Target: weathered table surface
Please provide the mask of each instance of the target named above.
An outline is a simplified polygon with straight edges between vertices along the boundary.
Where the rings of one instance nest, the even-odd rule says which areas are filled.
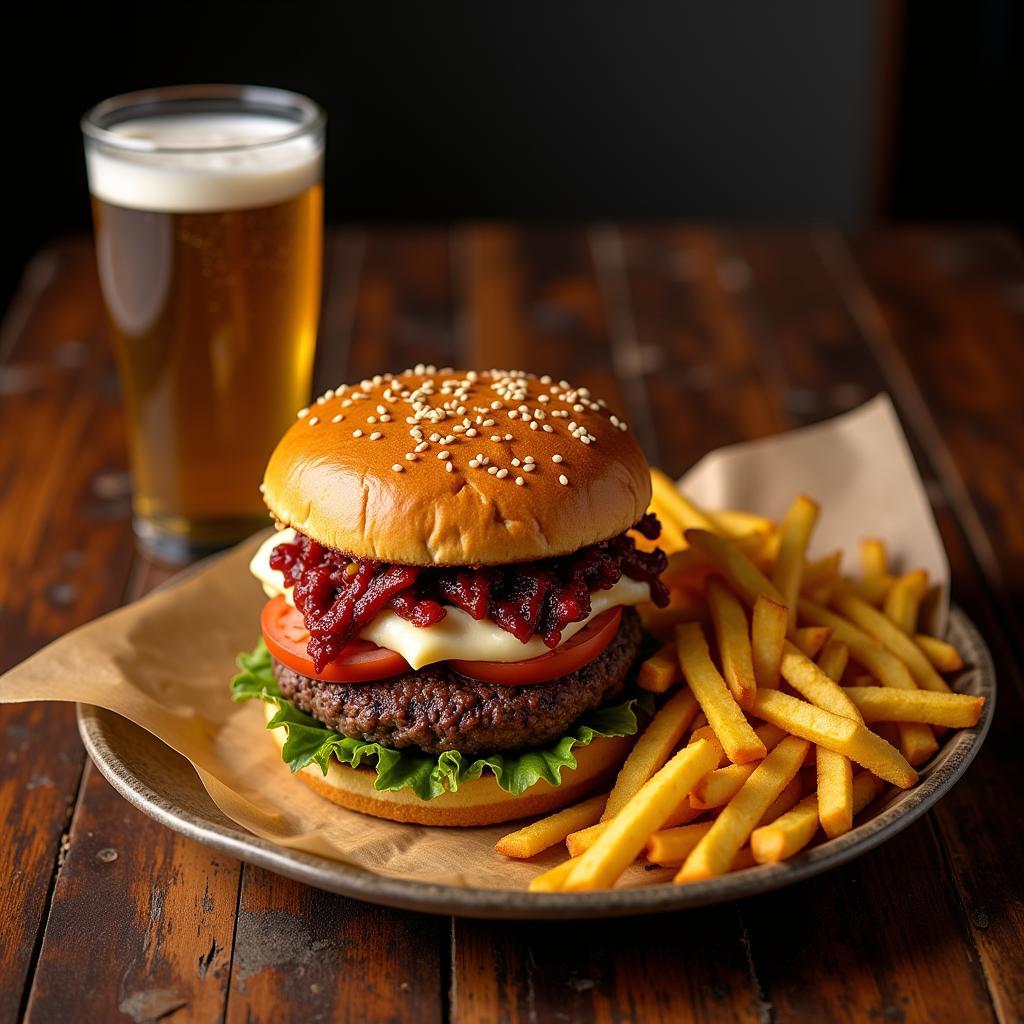
[[[347,231],[330,235],[319,370],[322,386],[416,363],[523,367],[584,383],[626,410],[653,462],[678,475],[708,448],[809,423],[849,408],[885,388],[893,395],[929,491],[952,565],[955,596],[987,635],[1002,685],[996,721],[985,748],[962,782],[936,809],[885,846],[846,867],[779,893],[686,914],[576,925],[463,921],[396,912],[322,893],[222,856],[164,829],[119,798],[82,754],[71,706],[0,707],[0,821],[0,1019],[116,1021],[454,1020],[1010,1021],[1024,1015],[1022,651],[1024,630],[1024,259],[1017,241],[998,229],[926,227],[845,236],[834,230],[729,230],[677,225],[531,228],[481,224],[453,229]],[[42,252],[31,262],[0,336],[0,668],[7,668],[62,633],[142,593],[167,576],[133,553],[123,430],[115,371],[106,345],[90,244],[75,238]]]

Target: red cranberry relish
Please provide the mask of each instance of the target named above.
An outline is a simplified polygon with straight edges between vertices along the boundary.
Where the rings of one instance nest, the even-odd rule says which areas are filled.
[[[649,584],[652,602],[661,607],[668,603],[668,591],[658,577],[666,566],[666,556],[660,548],[649,553],[638,550],[632,537],[625,533],[562,557],[495,567],[417,567],[357,559],[326,547],[297,532],[294,542],[278,544],[271,553],[270,566],[284,574],[286,585],[293,587],[293,599],[311,635],[307,650],[318,672],[337,657],[346,644],[385,607],[418,626],[430,626],[445,617],[445,605],[454,605],[478,620],[488,618],[525,644],[536,633],[550,649],[558,646],[564,626],[584,619],[591,613],[591,592],[613,587],[623,575]],[[657,539],[661,527],[654,514],[646,514],[634,528],[646,538]]]

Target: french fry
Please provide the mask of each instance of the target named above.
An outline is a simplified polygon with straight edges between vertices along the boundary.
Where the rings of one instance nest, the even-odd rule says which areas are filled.
[[[800,604],[801,616],[808,621],[832,627],[834,637],[847,644],[850,654],[876,677],[882,685],[898,689],[915,689],[916,684],[906,665],[876,640],[846,618],[802,598]],[[899,726],[900,746],[904,756],[911,765],[919,765],[930,759],[939,747],[932,731],[925,726],[903,722]]]
[[[729,759],[735,763],[742,763],[764,757],[766,752],[763,742],[757,737],[711,659],[703,631],[699,624],[688,623],[678,626],[675,633],[678,657],[684,675]]]
[[[707,740],[701,740],[682,749],[655,775],[642,788],[607,825],[595,843],[578,860],[561,885],[565,891],[581,891],[610,887],[640,852],[650,835],[659,829],[685,793],[717,763],[720,753],[719,745]]]
[[[819,812],[816,795],[812,794],[801,801],[789,812],[772,822],[759,828],[752,833],[750,843],[755,860],[759,863],[776,863],[792,856],[806,846],[813,838],[819,827]],[[852,802],[854,816],[862,810],[878,796],[882,787],[881,782],[869,772],[861,772],[852,781]]]
[[[563,841],[570,834],[598,822],[607,797],[602,794],[534,822],[501,838],[495,846],[496,852],[510,858],[529,858]]]
[[[838,579],[842,558],[842,552],[837,550],[821,558],[805,563],[801,577],[801,593],[807,593]]]
[[[843,688],[789,641],[785,641],[781,668],[781,674],[790,685],[808,701],[837,715],[859,721],[861,717],[856,707]]]
[[[816,775],[818,819],[826,834],[831,838],[851,829],[854,813],[853,805],[852,764],[844,755],[816,746]],[[840,641],[830,640],[819,659],[819,668],[832,680],[838,682],[841,678],[848,660],[848,648]]]
[[[706,606],[691,599],[687,596],[681,600],[677,598],[677,592],[672,590],[670,604],[664,608],[659,608],[650,603],[639,606],[640,617],[645,630],[658,639],[664,641],[672,637],[675,626],[685,622],[703,622],[707,620]]]
[[[873,606],[877,607],[881,606],[895,580],[893,576],[887,574],[883,576],[866,577],[859,580],[852,580],[844,579],[840,581],[842,587],[836,589],[846,589],[856,594]]]
[[[764,596],[759,596],[754,604],[751,635],[752,659],[757,687],[774,689],[778,688],[780,677],[780,668],[789,614],[784,606]]]
[[[758,822],[758,826],[770,823],[793,808],[803,795],[803,786],[799,772],[783,790],[775,800],[771,803]]]
[[[819,513],[819,505],[803,495],[799,495],[793,502],[786,514],[779,531],[781,535],[779,549],[772,573],[771,580],[782,596],[782,603],[788,608],[789,634],[797,627],[797,601],[800,590],[805,553]]]
[[[741,765],[727,764],[711,772],[698,782],[689,796],[689,804],[698,811],[724,806],[732,798],[756,767],[757,761]],[[769,723],[764,723],[755,729],[755,733],[762,740],[768,753],[786,737],[785,731]]]
[[[848,664],[848,647],[840,640],[831,637],[826,643],[817,660],[819,666],[833,681],[840,682]]]
[[[570,859],[534,877],[528,885],[528,890],[532,892],[552,892],[560,890],[565,879],[569,874],[574,866],[574,861]]]
[[[662,646],[656,653],[641,663],[637,677],[637,686],[649,692],[663,693],[682,682],[682,675],[675,653],[674,644],[670,641]]]
[[[935,637],[919,633],[914,635],[914,640],[936,668],[941,672],[951,673],[963,669],[964,663],[962,657],[953,645],[945,641]]]
[[[704,809],[694,807],[688,796],[682,799],[663,824],[663,828],[669,828],[689,824],[706,813]]]
[[[848,687],[844,691],[861,712],[866,723],[882,721],[910,722],[955,728],[969,728],[975,726],[980,718],[986,698],[980,696],[919,690],[906,691],[875,687]]]
[[[725,680],[732,695],[741,708],[748,709],[752,701],[756,685],[752,660],[750,628],[745,611],[739,601],[729,589],[715,578],[708,581],[707,596]]]
[[[911,635],[915,632],[919,611],[920,602],[927,590],[928,576],[924,570],[914,570],[899,577],[889,589],[883,603],[884,614],[900,629],[907,634]]]
[[[736,539],[754,534],[767,535],[775,529],[775,522],[770,518],[746,511],[727,509],[714,511],[714,520],[729,538]]]
[[[633,747],[621,768],[600,817],[603,822],[613,818],[655,772],[661,768],[678,745],[697,713],[698,703],[691,690],[680,690],[656,713]]]
[[[654,833],[648,840],[645,847],[646,859],[650,862],[665,866],[680,866],[691,851],[710,829],[713,823],[709,821],[660,830]]]
[[[822,828],[830,839],[851,830],[853,817],[852,763],[846,756],[819,746],[816,750],[816,776],[818,817]]]
[[[815,659],[831,635],[831,628],[823,626],[807,626],[793,630],[792,640],[795,646],[811,659]]]
[[[774,585],[743,552],[727,540],[716,534],[702,529],[688,529],[685,534],[687,542],[705,553],[715,567],[726,579],[748,606],[753,607],[759,595],[767,596],[780,605],[785,603],[782,596]]]
[[[901,788],[910,788],[917,780],[917,773],[898,751],[859,722],[836,715],[828,711],[778,691],[759,689],[755,697],[753,714],[786,730],[792,734],[842,754],[889,782]]]
[[[724,532],[713,515],[701,509],[680,492],[673,481],[659,469],[651,467],[651,477],[653,500],[665,510],[682,530],[694,527],[718,533]]]
[[[589,849],[606,828],[608,822],[602,821],[567,835],[565,840],[568,853],[572,858],[576,858]]]
[[[806,741],[790,736],[783,740],[755,770],[690,853],[674,880],[680,883],[691,882],[720,875],[729,870],[735,858],[764,814],[792,780],[802,764],[808,745]],[[776,691],[766,691],[773,696],[783,696]]]
[[[865,538],[860,541],[859,548],[863,577],[867,578],[876,577],[883,577],[889,575],[886,546],[883,540],[875,538]]]
[[[949,687],[937,672],[923,652],[908,636],[885,615],[854,594],[847,593],[836,596],[835,602],[836,608],[905,663],[917,685],[923,689],[938,692],[949,692]]]

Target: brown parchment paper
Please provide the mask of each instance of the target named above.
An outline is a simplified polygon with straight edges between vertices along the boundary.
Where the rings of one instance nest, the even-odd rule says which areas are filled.
[[[101,706],[128,718],[189,759],[219,809],[238,824],[267,840],[390,876],[478,888],[523,888],[535,874],[564,858],[564,847],[525,862],[508,861],[493,851],[495,840],[516,826],[464,829],[429,828],[378,820],[328,804],[291,777],[264,725],[262,705],[254,701],[236,706],[227,694],[237,652],[252,649],[258,636],[258,613],[266,597],[246,567],[264,533],[169,587],[67,634],[0,678],[0,703],[62,699]],[[885,537],[894,556],[908,565],[924,566],[945,592],[949,571],[923,487],[888,397],[882,396],[856,411],[815,427],[710,453],[681,482],[692,497],[710,507],[742,507],[779,517],[799,490],[819,499],[824,507],[815,545],[822,551],[841,546],[855,560],[857,539],[869,533]],[[636,865],[619,883],[623,886],[643,884],[656,877]]]

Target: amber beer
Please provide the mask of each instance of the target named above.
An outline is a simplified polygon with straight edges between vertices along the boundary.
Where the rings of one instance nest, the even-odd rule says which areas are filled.
[[[85,117],[86,148],[100,281],[121,372],[132,456],[136,532],[145,545],[162,557],[180,561],[232,543],[268,522],[257,490],[269,452],[309,395],[321,288],[323,117],[309,100],[276,90],[188,88],[109,100]],[[90,132],[91,120],[103,125]]]

